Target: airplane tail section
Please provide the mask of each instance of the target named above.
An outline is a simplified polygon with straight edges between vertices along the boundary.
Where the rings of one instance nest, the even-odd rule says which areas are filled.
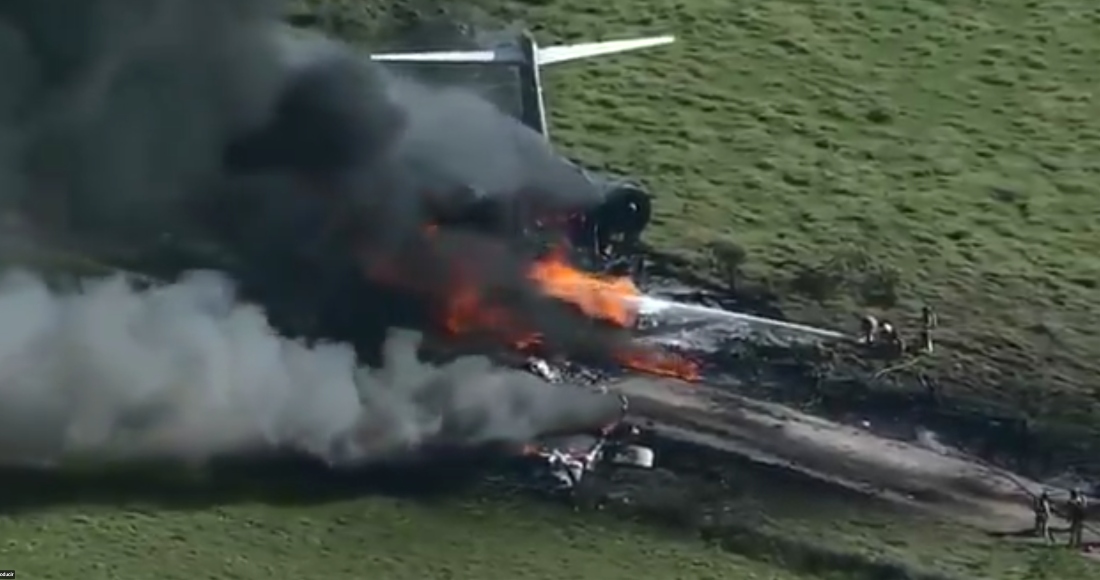
[[[529,53],[519,46],[505,45],[494,49],[466,51],[440,51],[372,54],[371,59],[378,62],[440,64],[493,64],[510,65],[533,64],[543,66],[654,47],[674,43],[675,36],[661,36],[544,47],[537,47],[528,36],[523,39],[532,44]]]
[[[499,65],[517,67],[519,74],[520,109],[519,118],[523,123],[544,137],[548,138],[548,123],[540,76],[542,66],[613,54],[669,44],[675,41],[674,36],[661,36],[576,44],[539,47],[532,35],[524,33],[514,42],[501,44],[492,49],[465,51],[436,51],[397,53],[382,53],[369,55],[373,61],[384,63],[461,64]]]

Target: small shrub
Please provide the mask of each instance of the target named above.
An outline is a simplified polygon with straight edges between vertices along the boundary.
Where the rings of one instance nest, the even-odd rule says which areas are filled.
[[[863,304],[883,308],[890,308],[898,304],[901,281],[901,275],[895,268],[880,265],[870,269],[861,276],[857,283],[857,294]]]
[[[730,289],[736,289],[740,280],[743,266],[747,258],[747,253],[743,247],[731,241],[723,240],[710,244],[707,249],[708,254],[713,270]]]
[[[791,281],[791,290],[817,302],[825,302],[836,297],[842,289],[845,281],[843,275],[827,266],[810,265],[801,267],[794,275]]]

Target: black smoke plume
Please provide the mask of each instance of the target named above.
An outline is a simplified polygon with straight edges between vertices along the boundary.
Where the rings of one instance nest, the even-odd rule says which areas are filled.
[[[543,206],[570,205],[598,194],[576,169],[560,159],[541,138],[469,93],[432,89],[392,75],[341,43],[282,25],[280,3],[256,0],[7,0],[0,9],[0,209],[54,235],[145,248],[170,239],[200,246],[288,333],[379,343],[406,320],[393,314],[418,301],[400,288],[370,281],[376,264],[396,264],[429,295],[447,290],[446,272],[460,259],[484,266],[483,246],[500,254],[479,282],[527,307],[548,305],[523,277],[528,254],[502,242],[447,231],[427,242],[422,229],[436,217],[488,198],[534,201]],[[53,458],[81,451],[109,455],[160,453],[204,456],[255,443],[293,446],[324,456],[334,441],[352,442],[383,454],[426,439],[454,434],[441,426],[463,424],[461,439],[524,438],[584,407],[576,397],[533,388],[528,379],[491,370],[485,362],[464,362],[439,369],[391,354],[380,371],[357,370],[349,347],[308,346],[277,337],[258,310],[235,303],[223,280],[196,277],[141,294],[116,279],[73,294],[52,293],[35,278],[6,278],[0,294],[0,406],[4,414],[4,457]],[[591,343],[592,336],[541,310],[529,321],[555,340]],[[347,436],[370,431],[386,427],[366,440]],[[416,349],[396,338],[400,351]]]

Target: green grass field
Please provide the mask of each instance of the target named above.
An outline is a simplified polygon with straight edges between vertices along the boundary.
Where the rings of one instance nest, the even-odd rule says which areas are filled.
[[[717,241],[734,242],[748,251],[747,282],[776,289],[792,317],[852,327],[855,312],[870,307],[909,323],[922,300],[936,305],[944,328],[943,346],[931,363],[947,380],[947,391],[977,393],[1041,417],[1100,422],[1100,289],[1100,104],[1093,93],[1100,84],[1100,5],[1082,0],[947,2],[931,0],[871,0],[736,2],[717,0],[544,0],[510,4],[475,0],[493,18],[532,26],[543,40],[589,40],[645,33],[675,33],[679,44],[594,65],[570,65],[546,72],[555,139],[583,159],[644,177],[659,197],[650,243],[707,269],[705,248]],[[640,579],[881,580],[870,568],[845,564],[886,559],[963,578],[1076,580],[1100,575],[1060,550],[1039,550],[987,538],[974,530],[867,505],[759,485],[745,496],[756,533],[713,544],[655,527],[508,500],[461,497],[430,505],[372,497],[298,506],[232,502],[212,507],[166,508],[138,501],[121,506],[75,501],[26,511],[0,512],[0,569],[15,569],[21,578],[266,578],[274,575],[317,578]],[[378,34],[379,23],[412,2],[306,1],[352,38]],[[841,279],[815,297],[799,283],[824,268],[839,270]],[[868,272],[898,279],[896,301],[867,289]],[[806,557],[811,546],[833,556]]]
[[[525,506],[522,512],[508,504],[467,502],[427,507],[398,501],[362,500],[299,508],[241,505],[190,512],[116,508],[67,510],[20,519],[17,525],[0,523],[5,540],[1,551],[4,568],[13,568],[23,578],[221,578],[287,577],[349,579],[378,578],[393,580],[430,578],[528,580],[561,578],[564,571],[578,578],[620,579],[655,578],[768,578],[796,580],[796,574],[773,575],[767,564],[719,554],[716,549],[611,522],[588,522]]]

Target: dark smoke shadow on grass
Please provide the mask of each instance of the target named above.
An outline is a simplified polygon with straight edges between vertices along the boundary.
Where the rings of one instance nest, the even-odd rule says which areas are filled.
[[[176,464],[150,464],[121,467],[77,467],[56,470],[12,467],[0,468],[4,491],[0,496],[0,514],[17,514],[70,506],[148,506],[171,510],[199,510],[217,506],[248,503],[289,506],[308,506],[371,496],[398,498],[416,501],[431,501],[466,494],[485,479],[487,473],[498,473],[510,469],[499,456],[488,453],[469,452],[415,464],[336,470],[312,459],[287,457],[237,460],[215,460],[203,467],[187,467]]]

